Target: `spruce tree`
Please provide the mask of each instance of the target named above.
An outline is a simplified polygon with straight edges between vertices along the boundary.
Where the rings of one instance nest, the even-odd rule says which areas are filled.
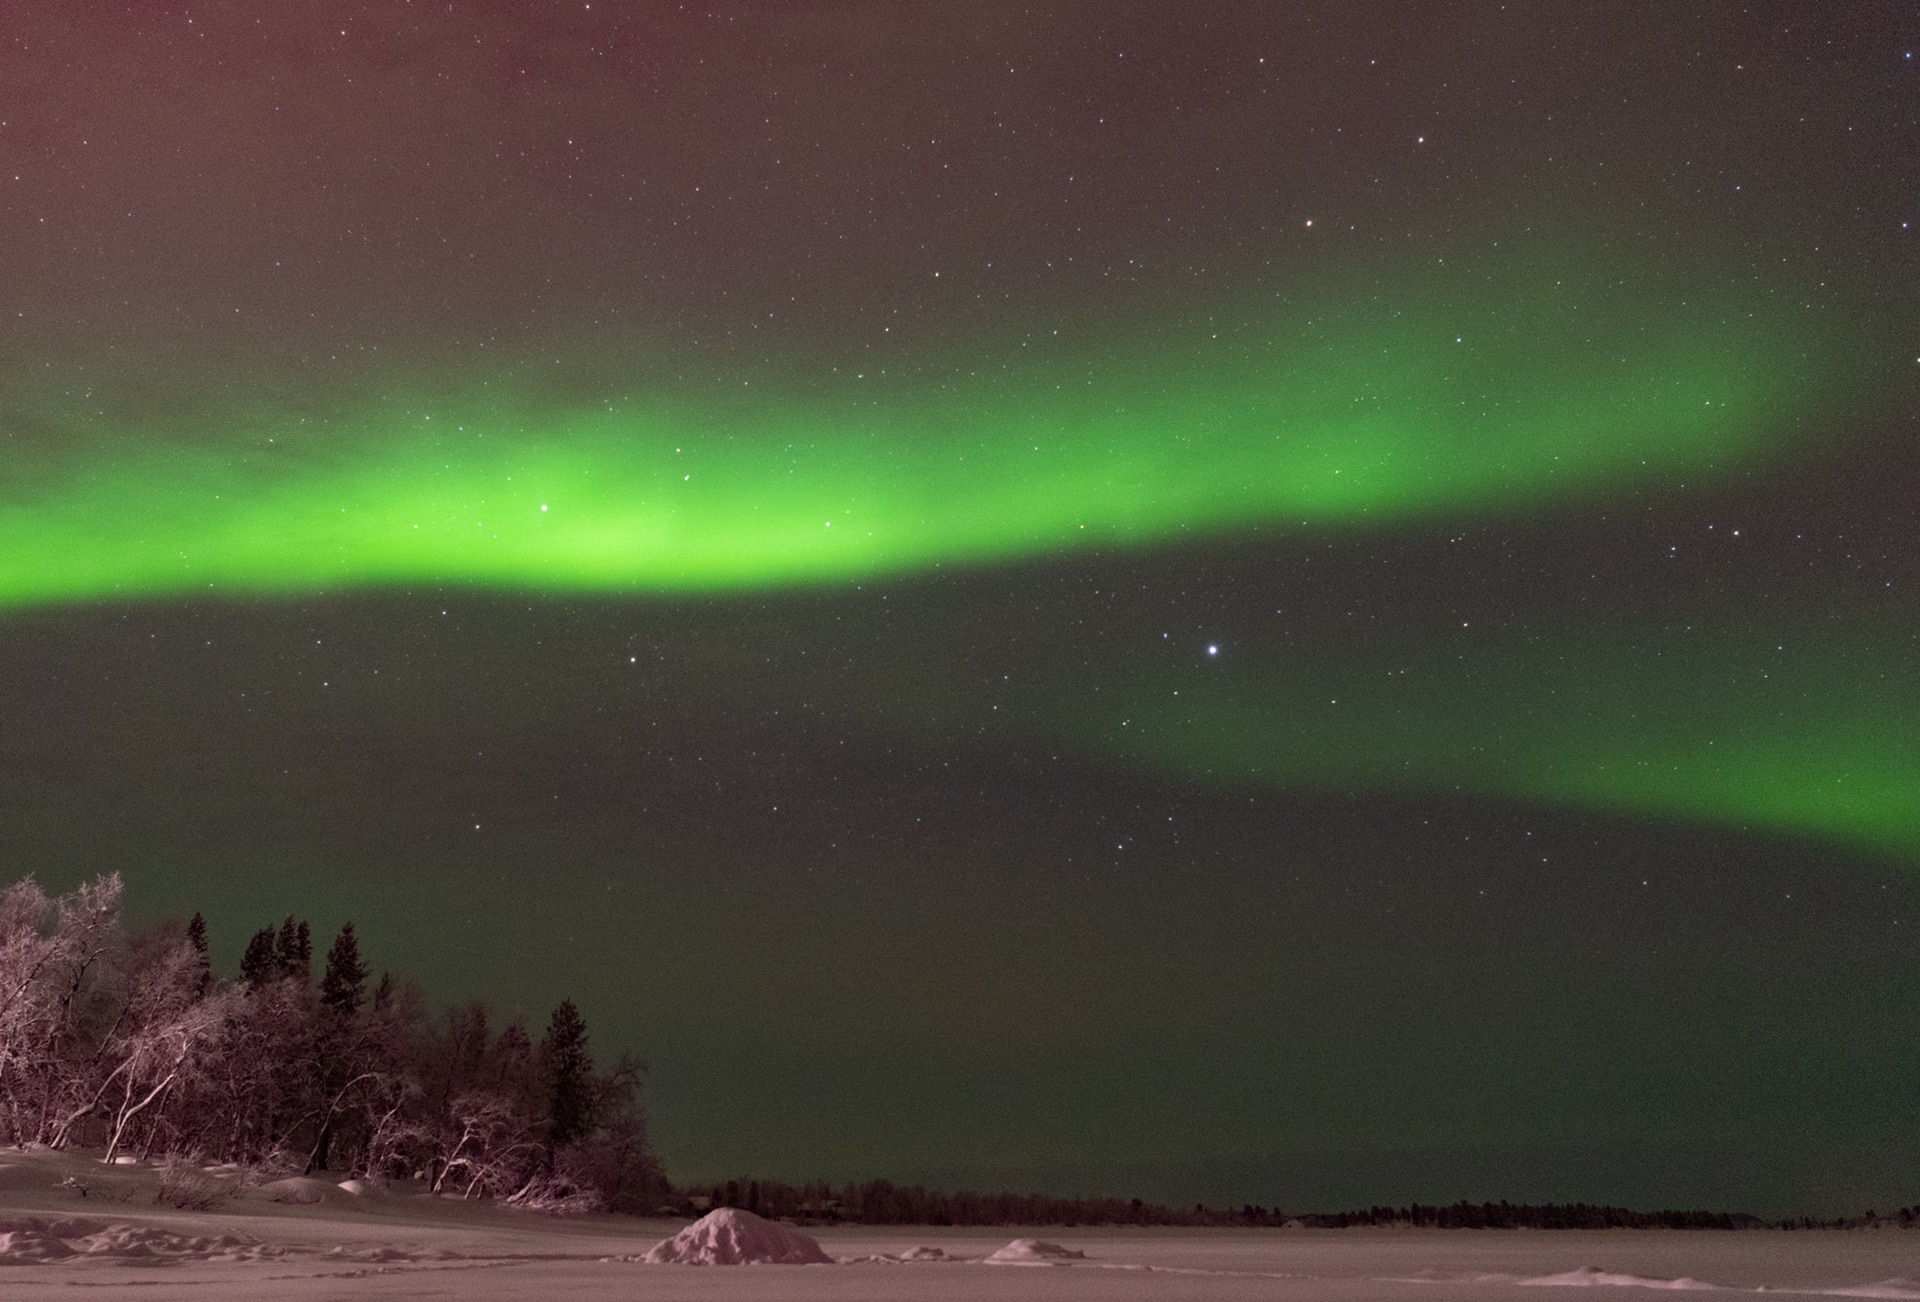
[[[187,938],[194,951],[198,974],[195,997],[204,997],[210,988],[212,979],[210,953],[206,924],[202,913],[196,912],[188,924]]]
[[[294,919],[290,914],[279,927],[276,945],[276,960],[282,976],[292,975],[297,943]]]
[[[281,975],[307,982],[311,980],[311,941],[309,924],[303,920],[297,923],[290,914],[280,928],[277,941],[277,957]]]
[[[361,961],[352,922],[343,925],[329,951],[321,988],[323,1005],[344,1017],[351,1018],[361,1007],[368,970]]]
[[[588,1049],[585,1022],[569,998],[555,1009],[540,1049],[549,1084],[548,1147],[550,1151],[587,1135],[592,1126],[593,1096],[593,1068]]]
[[[241,976],[249,985],[259,986],[279,975],[281,971],[280,959],[276,950],[274,927],[268,925],[255,934],[250,940],[243,956],[241,966]]]

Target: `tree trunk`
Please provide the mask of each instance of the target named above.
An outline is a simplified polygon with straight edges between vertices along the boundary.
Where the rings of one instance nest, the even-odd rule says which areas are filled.
[[[159,1134],[158,1121],[160,1112],[156,1112],[155,1119],[149,1127],[149,1133],[143,1146],[140,1156],[140,1161],[144,1164],[150,1156],[153,1144],[157,1139]],[[164,1111],[164,1099],[161,1099],[160,1111]]]
[[[124,1064],[107,1077],[87,1104],[73,1112],[53,1126],[51,1136],[46,1138],[50,1147],[57,1150],[66,1147],[72,1127],[96,1109],[110,1085],[126,1069]],[[127,1091],[131,1091],[130,1081]]]
[[[120,1142],[124,1136],[128,1125],[137,1115],[169,1088],[175,1080],[180,1063],[177,1060],[173,1070],[136,1105],[129,1107],[124,1102],[106,1153],[102,1160],[104,1164],[111,1165]],[[131,1076],[126,1100],[131,1100]]]

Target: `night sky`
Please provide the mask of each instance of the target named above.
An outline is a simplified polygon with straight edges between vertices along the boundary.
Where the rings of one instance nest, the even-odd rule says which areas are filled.
[[[56,889],[117,869],[141,920],[204,911],[228,971],[252,930],[293,912],[325,936],[351,918],[372,964],[533,1019],[574,997],[602,1055],[638,1051],[670,1177],[866,1178],[1299,1208],[1506,1197],[1809,1212],[1920,1202],[1920,364],[1920,22],[1908,5],[1446,0],[1320,3],[236,3],[0,4],[0,866]]]

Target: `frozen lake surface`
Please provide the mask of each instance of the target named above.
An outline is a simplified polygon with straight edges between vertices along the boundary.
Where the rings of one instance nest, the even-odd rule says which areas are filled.
[[[1407,1299],[1422,1302],[1549,1301],[1573,1287],[1621,1300],[1669,1292],[1920,1300],[1920,1231],[1524,1231],[845,1227],[809,1229],[836,1264],[720,1266],[649,1265],[635,1259],[686,1224],[609,1217],[564,1221],[416,1194],[349,1192],[316,1180],[228,1201],[214,1211],[177,1211],[153,1204],[154,1174],[140,1170],[102,1171],[68,1155],[0,1153],[0,1298],[75,1298],[75,1287],[103,1287],[151,1302],[202,1302],[222,1298],[661,1299],[758,1299],[964,1302],[1006,1299]],[[993,1264],[984,1258],[1029,1234],[1086,1254],[1063,1264]],[[87,1197],[57,1183],[73,1169],[91,1177]]]

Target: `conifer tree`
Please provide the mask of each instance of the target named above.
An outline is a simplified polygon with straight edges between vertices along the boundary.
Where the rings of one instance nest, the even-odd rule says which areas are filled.
[[[276,950],[274,929],[270,924],[252,936],[241,961],[241,977],[249,986],[259,986],[279,975],[281,970],[280,961]]]
[[[291,975],[297,949],[297,934],[295,930],[295,920],[290,914],[279,928],[276,945],[276,959],[282,975]]]
[[[298,922],[289,914],[280,928],[277,941],[277,959],[281,975],[306,982],[311,980],[311,941],[309,924],[303,920]]]
[[[571,999],[566,999],[554,1011],[540,1050],[549,1086],[548,1151],[587,1136],[592,1124],[593,1066],[588,1049],[585,1023]]]
[[[361,960],[352,922],[348,921],[342,927],[329,951],[321,988],[323,1005],[349,1019],[357,1013],[362,1003],[368,970]]]
[[[211,986],[212,978],[210,951],[205,920],[201,912],[196,912],[188,924],[187,938],[194,951],[198,970],[196,998],[204,998]]]

